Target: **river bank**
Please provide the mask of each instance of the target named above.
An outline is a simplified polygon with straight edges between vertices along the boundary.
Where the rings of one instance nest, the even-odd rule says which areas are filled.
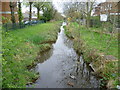
[[[88,30],[86,28],[82,26],[80,26],[76,23],[68,23],[68,24],[65,28],[65,32],[68,37],[74,42],[74,48],[78,54],[79,55],[83,54],[85,62],[92,68],[93,72],[93,74],[99,77],[101,81],[101,87],[106,88],[116,88],[117,85],[119,85],[118,80],[118,58],[117,60],[118,54],[118,46],[117,39],[116,37],[112,37],[112,39],[109,38],[111,38],[110,35],[97,33],[95,32],[89,31],[92,29]],[[109,41],[109,44],[107,43],[108,44],[105,43]],[[108,47],[109,45],[109,49]],[[107,46],[107,50],[106,48]]]
[[[2,36],[2,53],[3,51],[2,58],[2,79],[3,77],[2,83],[2,87],[5,88],[26,88],[26,84],[32,83],[37,78],[40,76],[34,71],[29,70],[37,63],[40,56],[39,57],[39,53],[43,52],[51,48],[52,48],[52,43],[56,41],[57,37],[57,33],[59,32],[59,27],[61,23],[62,22],[48,22],[48,23],[36,25],[34,26],[30,26],[23,29],[13,30],[15,31],[4,32],[4,30],[3,29]]]

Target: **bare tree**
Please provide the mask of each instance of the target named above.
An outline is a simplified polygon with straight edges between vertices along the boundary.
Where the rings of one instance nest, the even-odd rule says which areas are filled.
[[[91,14],[95,4],[95,0],[93,1],[88,0],[87,2],[79,2],[77,3],[77,7],[81,7],[77,10],[81,13],[82,13],[82,17],[83,15],[86,20],[86,26],[89,27],[90,25]]]
[[[67,3],[65,5],[66,10],[65,8],[65,15],[66,13],[68,17],[69,15],[69,17],[77,19],[79,21],[81,21],[79,20],[83,18],[86,19],[86,26],[89,27],[90,25],[91,14],[95,4],[95,1],[92,1],[92,2],[89,0],[86,2],[72,2],[71,4]],[[70,5],[67,5],[68,4]]]

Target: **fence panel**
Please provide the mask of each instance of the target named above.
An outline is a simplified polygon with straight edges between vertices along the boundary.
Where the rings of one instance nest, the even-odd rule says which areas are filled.
[[[42,20],[38,21],[32,21],[27,24],[23,23],[13,23],[15,24],[10,23],[2,24],[2,30],[6,31],[6,32],[11,30],[15,30],[19,29],[24,28],[27,26],[29,26],[39,24],[46,23]]]

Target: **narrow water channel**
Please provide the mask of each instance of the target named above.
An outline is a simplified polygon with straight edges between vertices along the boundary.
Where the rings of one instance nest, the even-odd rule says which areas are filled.
[[[86,64],[84,62],[81,55],[80,59],[80,63],[78,64],[77,62],[78,56],[72,47],[73,46],[72,41],[68,39],[64,33],[64,29],[63,26],[67,24],[64,21],[62,25],[60,28],[60,33],[58,33],[58,38],[56,42],[56,43],[53,44],[53,48],[50,52],[49,50],[49,54],[47,52],[45,56],[44,54],[42,59],[44,59],[43,62],[37,64],[37,66],[35,68],[36,71],[40,73],[40,77],[38,79],[32,86],[30,85],[29,87],[32,87],[34,85],[35,88],[98,88],[100,83],[98,79],[94,76],[92,75],[90,70],[88,69]],[[79,67],[78,71],[80,72],[77,74],[76,74],[77,65]],[[46,59],[47,55],[51,55],[47,60],[47,57]],[[75,78],[72,78],[73,77]]]

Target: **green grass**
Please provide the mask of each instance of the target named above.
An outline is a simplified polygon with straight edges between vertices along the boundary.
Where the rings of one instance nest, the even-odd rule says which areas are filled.
[[[80,30],[81,35],[81,39],[84,40],[85,44],[86,42],[87,48],[89,48],[91,50],[95,49],[97,53],[103,53],[105,55],[111,55],[115,57],[116,57],[117,61],[118,59],[118,39],[114,37],[112,37],[112,39],[110,35],[102,34],[94,32],[88,31],[84,29]],[[101,73],[102,72],[101,76],[104,77],[104,80],[108,80],[108,81],[112,79],[113,79],[113,82],[112,82],[114,85],[111,87],[117,87],[115,86],[119,84],[117,83],[116,84],[113,83],[117,82],[118,82],[118,73],[117,75],[118,71],[118,65],[117,63],[119,62],[110,62],[108,63],[103,63],[105,64],[105,68],[102,69],[97,72]],[[100,65],[100,63],[97,64],[95,66],[99,67],[97,66]],[[111,40],[109,39],[111,38]]]
[[[3,88],[25,88],[27,83],[32,82],[32,80],[38,77],[38,75],[33,71],[29,71],[27,68],[28,66],[33,64],[34,63],[37,56],[37,54],[39,51],[43,51],[47,48],[50,48],[51,46],[51,44],[47,43],[39,44],[42,42],[51,41],[55,41],[56,39],[57,33],[59,30],[59,28],[60,22],[53,22],[51,23],[39,24],[34,26],[30,26],[23,29],[20,29],[7,32],[2,31],[2,53],[3,51],[2,58],[2,84]]]
[[[92,32],[84,30],[80,30],[81,34],[81,37],[86,43],[89,47],[97,49],[101,54],[103,52],[107,55],[112,55],[116,57],[118,57],[118,40],[117,39],[112,37],[112,40],[111,38],[110,42],[107,43],[108,40],[109,42],[110,36],[111,35],[107,35],[103,34],[101,35],[98,33]],[[109,45],[111,46],[108,46]]]
[[[117,59],[118,57],[118,38],[114,37],[109,36],[111,35],[96,33],[98,32],[92,32],[92,30],[99,30],[102,28],[89,28],[89,30],[85,27],[84,26],[80,26],[80,30],[79,28],[81,39],[84,40],[84,41],[87,45],[88,47],[93,49],[97,49],[99,53],[105,53],[107,55],[112,55],[116,57]],[[75,26],[78,27],[77,23],[74,23]]]

